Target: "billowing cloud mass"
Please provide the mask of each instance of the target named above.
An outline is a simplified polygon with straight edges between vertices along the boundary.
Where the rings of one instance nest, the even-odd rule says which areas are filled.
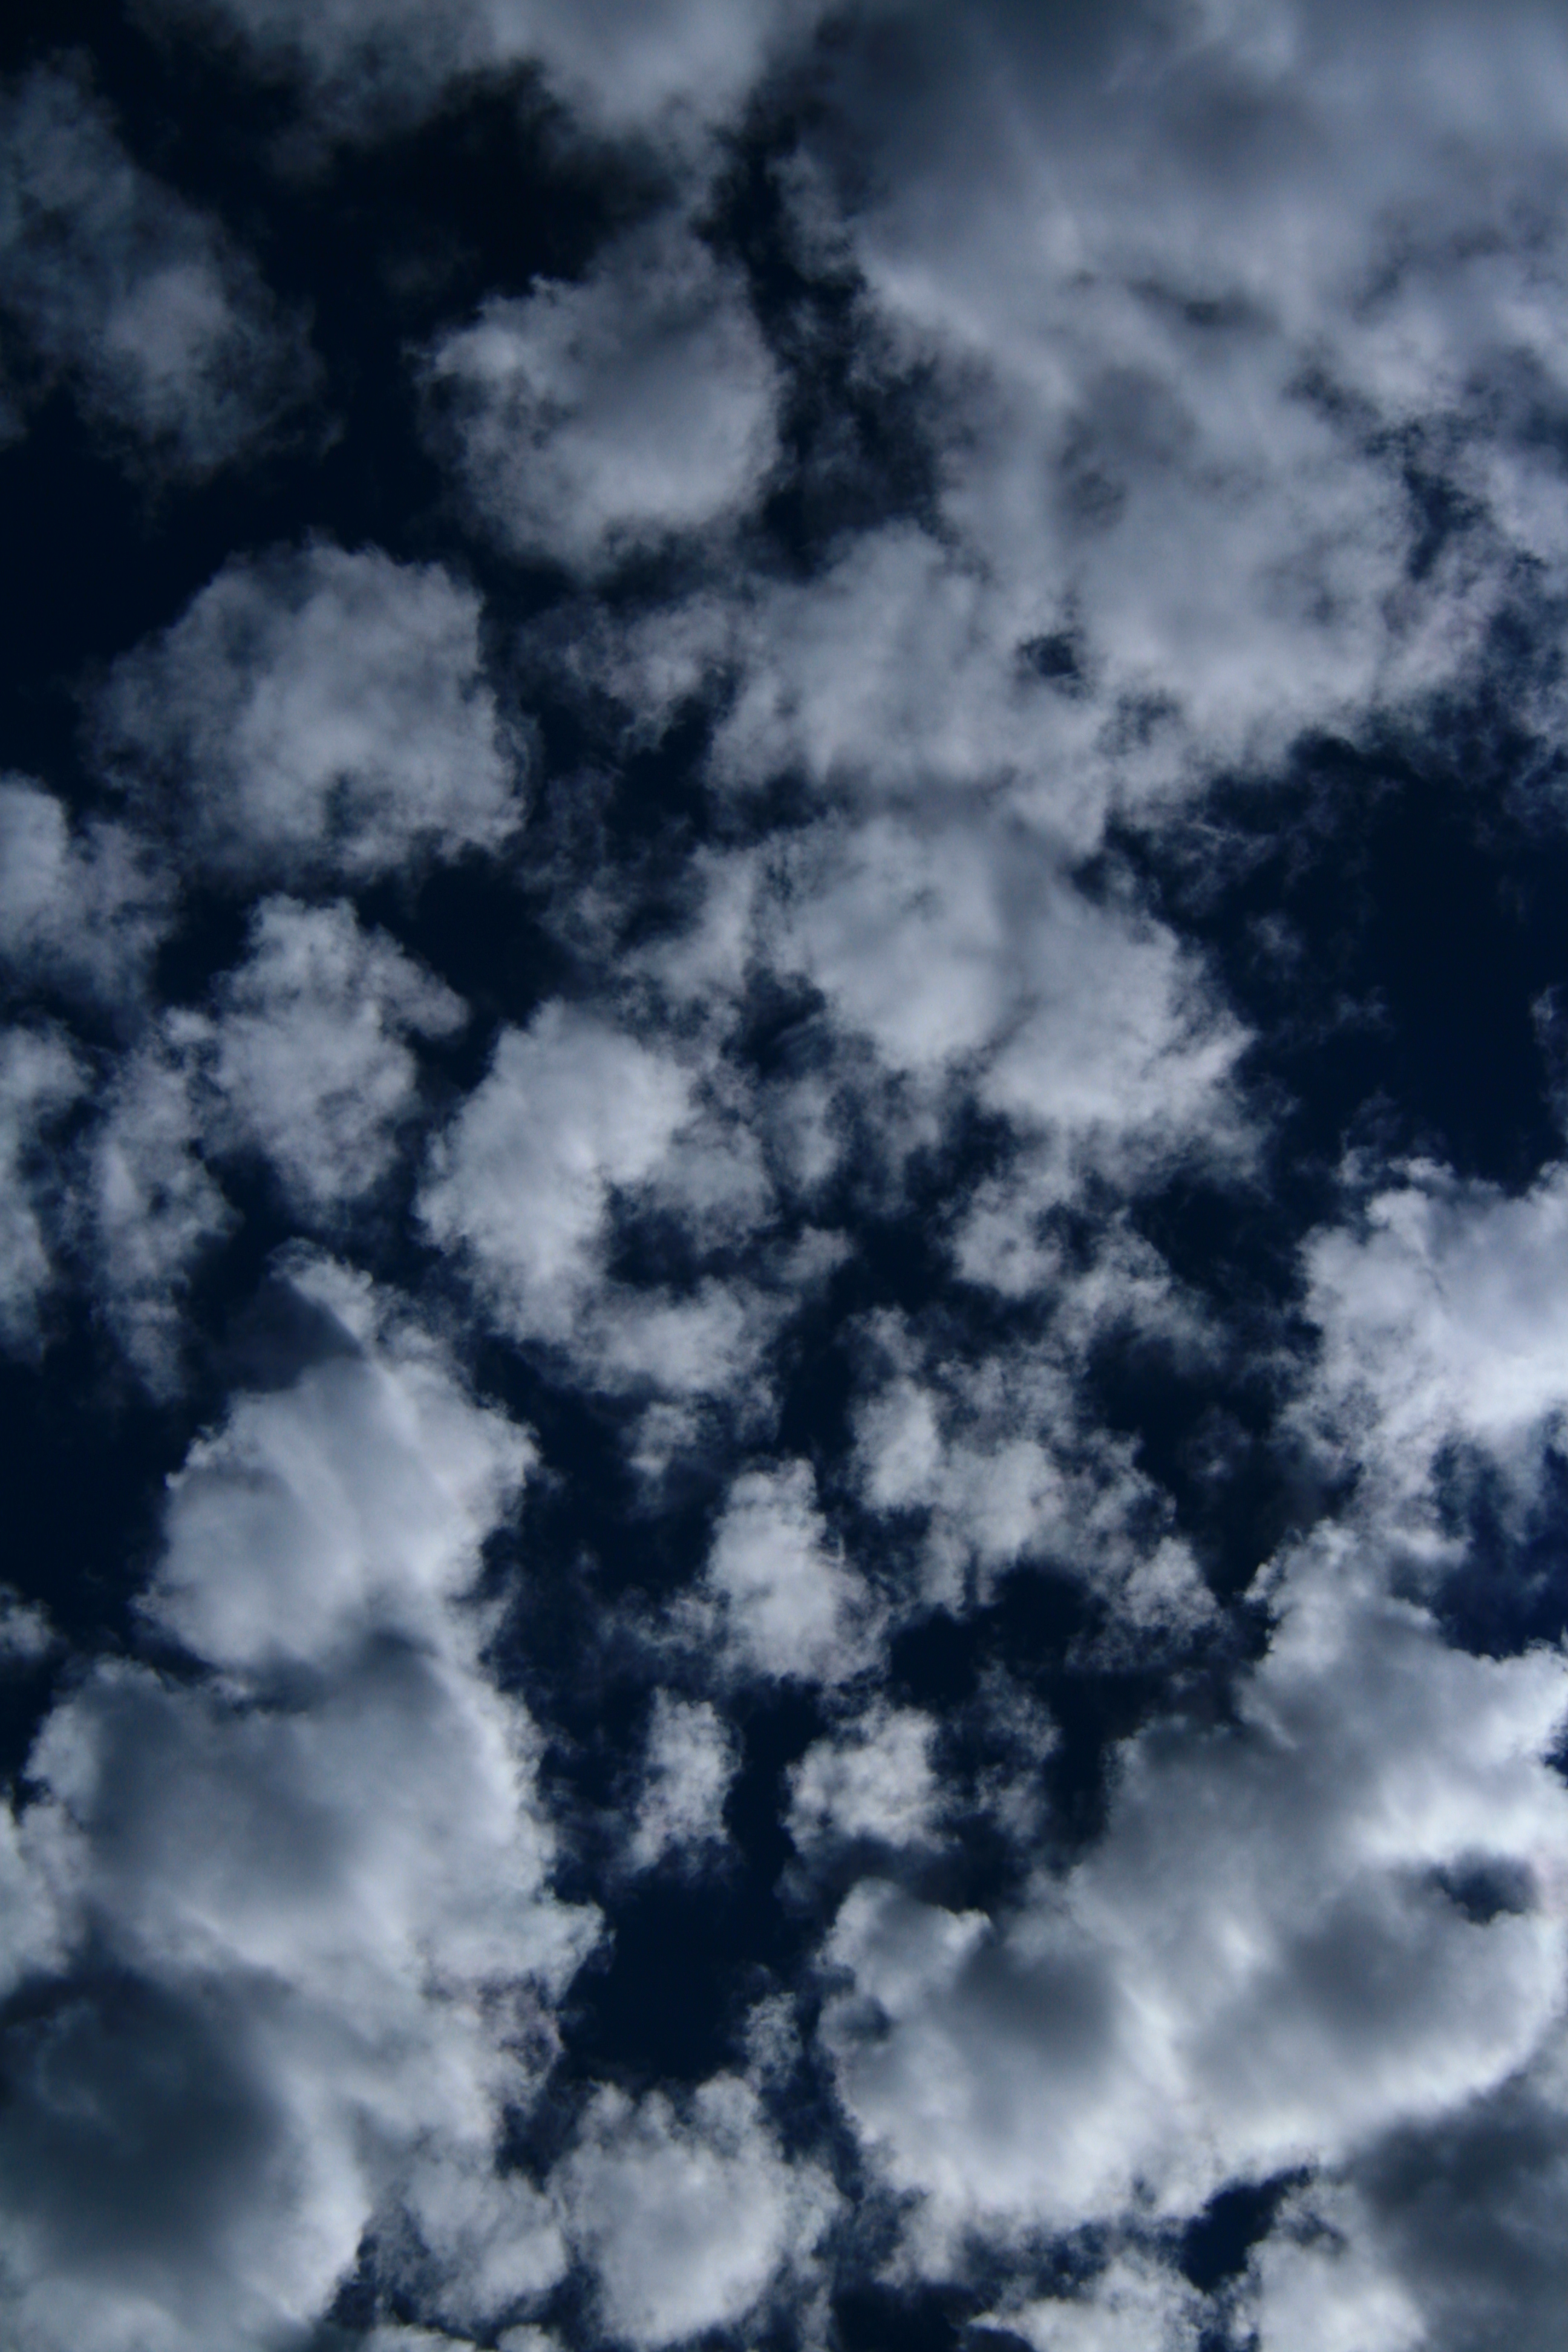
[[[20,554],[0,671],[0,1431],[8,1511],[0,1612],[0,2338],[21,2352],[1560,2352],[1568,2289],[1568,906],[1563,617],[1568,589],[1568,26],[1539,0],[1116,0],[1098,8],[908,0],[147,0],[68,50],[47,26],[0,36],[0,491]]]
[[[9,1828],[33,1948],[12,1954],[12,1984],[46,1948],[51,1978],[7,2019],[4,2254],[8,2333],[30,2344],[249,2345],[310,2321],[383,2206],[406,2210],[439,2303],[474,2316],[549,2284],[563,2260],[552,2219],[524,2181],[495,2181],[489,2169],[503,2103],[528,2095],[542,2031],[533,2011],[593,1941],[595,1921],[550,1895],[551,1837],[533,1797],[530,1723],[480,1670],[483,1617],[464,1611],[481,1542],[529,1464],[526,1440],[462,1395],[427,1342],[386,1328],[370,1290],[331,1267],[300,1267],[300,1297],[319,1317],[321,1354],[288,1388],[241,1399],[173,1482],[163,1558],[143,1605],[150,1627],[178,1645],[184,1670],[105,1660],[47,1717],[33,1753],[34,1796]]]

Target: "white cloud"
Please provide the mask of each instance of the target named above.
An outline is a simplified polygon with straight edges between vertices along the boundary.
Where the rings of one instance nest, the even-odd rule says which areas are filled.
[[[22,777],[0,780],[0,956],[24,982],[83,992],[120,1012],[142,994],[150,961],[171,922],[169,879],[155,868],[144,845],[123,826],[99,821],[74,831],[57,798]]]
[[[736,277],[719,266],[684,222],[642,230],[607,249],[583,283],[545,282],[523,299],[493,299],[474,323],[444,336],[429,358],[428,383],[448,415],[468,489],[482,520],[513,546],[582,572],[602,569],[636,549],[713,525],[752,502],[773,455],[774,373]]]
[[[991,2324],[1020,2336],[1041,2352],[1197,2352],[1200,2337],[1200,2300],[1173,2273],[1143,2258],[1115,2257],[1080,2297],[1043,2299],[988,2316]]]
[[[142,798],[167,797],[182,855],[217,874],[246,881],[331,876],[357,884],[426,860],[499,849],[520,823],[515,755],[483,668],[479,597],[437,565],[400,565],[376,549],[355,552],[317,542],[253,561],[232,559],[170,630],[117,664],[100,709],[104,745]]]
[[[300,1214],[315,1221],[374,1188],[392,1164],[399,1129],[416,1108],[417,1066],[401,1034],[447,1036],[467,1018],[462,1002],[381,934],[364,932],[345,903],[313,909],[277,897],[261,904],[252,919],[249,957],[217,985],[217,1016],[207,1027],[202,1060],[209,1141],[217,1148],[248,1145],[266,1153]]]
[[[612,1192],[647,1181],[689,1111],[689,1081],[679,1066],[591,1014],[556,1002],[542,1008],[525,1031],[507,1030],[498,1042],[490,1071],[435,1148],[420,1205],[426,1225],[437,1244],[460,1252],[502,1324],[521,1335],[566,1339],[581,1306],[602,1278],[602,1250]]]
[[[735,2077],[719,2076],[700,2086],[683,2116],[657,2090],[635,2107],[622,2092],[602,2091],[587,2113],[579,2147],[554,2177],[568,2233],[591,2261],[597,2275],[605,2328],[611,2340],[641,2347],[661,2347],[745,2320],[790,2259],[805,2260],[832,2216],[832,2191],[814,2167],[788,2165],[774,2147],[751,2086]]]
[[[793,1840],[805,1853],[831,1841],[871,1840],[892,1846],[918,1843],[927,1837],[941,1809],[942,1791],[930,1755],[938,1727],[931,1717],[913,1709],[882,1706],[874,1708],[842,1735],[815,1742],[787,1774],[791,1796],[784,1822]]]
[[[1261,2352],[1418,2352],[1434,2342],[1417,2302],[1369,2242],[1366,2217],[1352,2189],[1341,2186],[1316,2189],[1290,2198],[1275,2229],[1251,2258],[1251,2308]]]
[[[715,1635],[738,1670],[779,1678],[837,1684],[853,1675],[869,1660],[879,1612],[876,1601],[862,1578],[840,1557],[816,1506],[814,1476],[809,1465],[796,1460],[778,1469],[747,1471],[732,1483],[715,1530],[705,1573],[705,1601],[715,1613]]]
[[[484,1616],[465,1605],[484,1537],[513,1500],[529,1450],[517,1431],[467,1401],[436,1352],[361,1281],[300,1263],[294,1277],[337,1329],[335,1348],[289,1387],[237,1400],[223,1427],[196,1448],[171,1495],[167,1549],[144,1606],[153,1622],[192,1652],[192,1672],[173,1677],[128,1661],[101,1661],[47,1718],[30,1761],[38,1795],[7,1828],[38,1923],[30,2008],[7,2026],[10,2097],[0,2125],[0,2297],[8,2339],[37,2352],[243,2352],[318,2318],[374,2219],[395,2260],[416,2233],[435,2304],[464,2323],[490,2324],[557,2275],[563,2257],[553,2221],[527,2185],[492,2172],[500,2105],[528,2096],[550,2042],[547,2005],[594,1936],[593,1916],[559,1906],[548,1888],[552,1841],[533,1789],[530,1722],[481,1669]]]
[[[822,989],[838,1024],[868,1038],[890,1069],[925,1078],[962,1072],[984,1107],[1005,1114],[1031,1142],[1029,1209],[1070,1192],[1085,1160],[1108,1171],[1135,1173],[1184,1150],[1234,1155],[1241,1138],[1226,1084],[1245,1035],[1172,933],[1131,905],[1089,901],[1062,871],[1058,852],[999,808],[971,808],[937,822],[886,814],[850,827],[829,822],[796,839],[781,863],[774,898],[758,908],[759,948],[763,960]]]
[[[736,1739],[709,1701],[679,1701],[662,1689],[657,1693],[647,1737],[644,1780],[627,1846],[627,1859],[633,1870],[647,1870],[672,1854],[683,1864],[697,1864],[726,1842],[724,1803],[739,1761]]]
[[[37,1339],[38,1308],[54,1274],[47,1222],[47,1211],[57,1203],[57,1187],[44,1180],[44,1139],[49,1126],[84,1090],[87,1076],[64,1038],[51,1030],[12,1028],[0,1034],[0,1337],[9,1348],[26,1347]]]
[[[43,68],[0,94],[0,305],[12,312],[44,373],[68,372],[89,415],[136,435],[156,453],[189,472],[204,472],[253,444],[310,386],[313,372],[299,327],[287,323],[249,261],[232,248],[220,228],[138,167],[121,147],[109,116],[78,78]]]
[[[1279,1622],[1268,1653],[1240,1685],[1237,1726],[1215,1731],[1155,1723],[1122,1748],[1106,1836],[1061,1880],[1042,1876],[1021,1909],[999,1921],[947,1912],[868,1881],[847,1897],[827,1948],[855,1990],[831,1995],[824,2026],[847,2109],[893,2183],[928,2200],[915,2235],[921,2260],[940,2266],[965,2224],[1005,2231],[1117,2219],[1144,2192],[1167,2214],[1194,2211],[1227,2178],[1340,2160],[1394,2127],[1448,2117],[1531,2060],[1557,2014],[1565,1960],[1560,1858],[1568,1832],[1568,1798],[1546,1759],[1568,1701],[1563,1660],[1545,1650],[1498,1662],[1448,1650],[1423,1611],[1385,1598],[1342,1539],[1327,1538],[1290,1564],[1279,1589]],[[1464,1896],[1468,1874],[1498,1893],[1479,1909]]]
[[[1307,1244],[1308,1308],[1323,1331],[1323,1348],[1310,1402],[1333,1435],[1394,1495],[1420,1493],[1436,1448],[1452,1437],[1479,1443],[1506,1463],[1521,1464],[1545,1424],[1555,1424],[1568,1400],[1568,1170],[1550,1166],[1527,1192],[1510,1197],[1487,1185],[1462,1182],[1439,1167],[1418,1162],[1403,1171],[1403,1181],[1370,1196],[1354,1225],[1321,1231]]]

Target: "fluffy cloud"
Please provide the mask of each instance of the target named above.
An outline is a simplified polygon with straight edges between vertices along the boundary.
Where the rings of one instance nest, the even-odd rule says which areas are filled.
[[[724,1803],[739,1763],[735,1739],[710,1702],[677,1700],[662,1690],[657,1693],[647,1737],[644,1779],[626,1851],[633,1870],[647,1870],[672,1854],[685,1864],[696,1863],[725,1843]]]
[[[25,1347],[36,1339],[39,1304],[51,1281],[53,1267],[46,1219],[58,1203],[57,1187],[43,1181],[44,1139],[49,1125],[85,1089],[87,1076],[64,1039],[53,1031],[14,1028],[0,1034],[0,1337],[9,1348]]]
[[[1568,1171],[1549,1167],[1528,1192],[1510,1197],[1485,1185],[1462,1183],[1436,1166],[1420,1162],[1404,1171],[1404,1181],[1369,1196],[1354,1226],[1323,1230],[1308,1244],[1309,1306],[1324,1336],[1314,1401],[1333,1435],[1395,1492],[1419,1491],[1436,1449],[1447,1439],[1469,1439],[1515,1465],[1568,1402],[1568,1339],[1563,1302],[1568,1294]]]
[[[163,637],[125,657],[115,669],[100,710],[104,750],[142,801],[165,805],[184,857],[237,883],[330,876],[358,884],[425,860],[498,848],[517,826],[516,759],[483,669],[478,597],[437,565],[400,565],[375,549],[355,553],[317,541],[300,551],[229,562]]]
[[[832,2217],[832,2191],[815,2167],[787,2165],[772,2142],[754,2092],[740,2078],[722,2075],[700,2085],[682,2115],[658,2091],[635,2106],[621,2092],[603,2091],[588,2111],[580,2145],[557,2176],[569,2233],[595,2264],[605,2331],[613,2342],[657,2347],[743,2321],[790,2258],[805,2259]]]
[[[605,1223],[613,1192],[647,1180],[689,1110],[689,1082],[679,1066],[589,1013],[558,1003],[545,1006],[524,1031],[509,1030],[500,1038],[489,1074],[435,1150],[421,1211],[433,1239],[463,1254],[504,1325],[521,1335],[565,1339],[581,1304],[601,1278]]]
[[[529,1451],[515,1429],[468,1402],[431,1348],[391,1318],[366,1284],[301,1263],[294,1276],[332,1340],[290,1387],[239,1400],[223,1426],[195,1449],[171,1494],[165,1555],[143,1605],[150,1625],[187,1651],[190,1671],[172,1675],[127,1661],[100,1664],[47,1720],[30,1762],[37,1796],[7,1830],[53,1939],[35,1937],[29,1999],[5,2025],[8,2100],[0,2131],[0,2289],[11,2337],[32,2352],[246,2347],[307,2325],[321,2311],[379,2212],[390,2249],[418,2243],[438,2306],[489,2322],[556,2275],[562,2258],[554,2225],[532,2191],[491,2168],[500,2104],[526,2096],[549,2036],[539,2004],[572,1970],[594,1927],[549,1895],[550,1836],[532,1790],[529,1722],[481,1670],[482,1620],[463,1604],[483,1538],[513,1498]]]
[[[383,936],[363,932],[344,903],[312,910],[285,898],[265,901],[252,919],[250,955],[218,984],[218,1012],[199,1039],[204,1093],[209,1097],[208,1132],[215,1146],[257,1148],[268,1157],[297,1210],[311,1223],[374,1188],[391,1165],[399,1126],[416,1108],[416,1066],[401,1032],[443,1037],[462,1024],[467,1012],[458,999]]]
[[[847,1897],[827,1950],[853,1988],[832,1995],[825,2026],[847,2109],[896,2185],[925,2195],[925,2259],[942,2262],[952,2227],[1068,2226],[1128,2210],[1140,2183],[1166,2212],[1193,2211],[1228,2178],[1342,2158],[1393,2129],[1448,2116],[1530,2062],[1557,2014],[1565,1962],[1561,1867],[1568,1801],[1546,1759],[1568,1701],[1563,1660],[1544,1650],[1499,1663],[1447,1650],[1424,1612],[1387,1599],[1339,1538],[1292,1562],[1279,1589],[1279,1621],[1269,1651],[1243,1684],[1233,1729],[1153,1724],[1124,1748],[1106,1837],[1061,1880],[1043,1876],[1022,1908],[1001,1921],[944,1911],[869,1881]]]
[[[582,284],[544,283],[524,299],[491,300],[475,323],[446,337],[431,354],[427,379],[456,440],[469,492],[482,520],[517,549],[589,572],[632,551],[719,521],[752,499],[773,453],[774,375],[738,280],[722,269],[684,223],[643,231],[609,249]]]
[[[24,778],[0,780],[0,956],[22,984],[54,986],[89,996],[121,1014],[141,997],[151,959],[170,925],[170,878],[155,867],[147,850],[125,827],[100,820],[74,830],[59,800]]]
[[[796,1846],[805,1852],[830,1843],[866,1840],[891,1846],[920,1843],[929,1832],[942,1802],[941,1784],[931,1763],[931,1749],[937,1727],[932,1718],[914,1709],[883,1706],[875,1707],[843,1736],[815,1742],[788,1773],[790,1797],[785,1823]]]
[[[776,1470],[750,1470],[733,1482],[716,1528],[706,1570],[704,1600],[719,1640],[738,1671],[773,1677],[834,1684],[846,1680],[869,1662],[879,1613],[875,1598],[864,1581],[839,1554],[816,1506],[814,1476],[809,1465],[797,1460]]]
[[[1507,8],[1485,29],[1466,11],[1409,12],[1350,25],[1336,5],[1158,11],[1131,6],[1041,16],[1002,3],[972,12],[957,34],[910,10],[889,37],[844,45],[837,86],[842,111],[818,149],[828,175],[853,157],[846,235],[882,313],[952,384],[942,509],[954,532],[1004,578],[1050,580],[1079,635],[1075,665],[1109,729],[1100,740],[1126,793],[1177,781],[1189,760],[1271,759],[1303,725],[1349,725],[1371,703],[1425,689],[1473,653],[1510,583],[1504,535],[1525,499],[1503,490],[1475,516],[1468,538],[1417,580],[1412,556],[1421,526],[1393,455],[1394,435],[1419,435],[1425,460],[1487,499],[1483,448],[1504,478],[1520,466],[1560,505],[1527,417],[1533,397],[1560,400],[1562,341],[1546,322],[1563,265],[1561,189],[1554,163],[1568,80],[1560,29],[1535,7]],[[892,51],[900,103],[886,102]]]
[[[131,433],[152,451],[186,471],[204,472],[253,444],[311,383],[312,371],[299,329],[287,323],[248,260],[232,249],[219,227],[136,166],[120,145],[109,116],[78,78],[42,68],[0,94],[0,304],[20,326],[42,373],[68,373],[83,405],[94,419]]]

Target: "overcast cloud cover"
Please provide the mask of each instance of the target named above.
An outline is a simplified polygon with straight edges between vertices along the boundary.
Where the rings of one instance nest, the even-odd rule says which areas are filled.
[[[0,2336],[21,2352],[1559,2352],[1568,2296],[1568,23],[1542,0],[77,0],[17,16],[0,53],[0,483],[13,557],[0,746],[0,1356],[8,1529],[0,1614]]]

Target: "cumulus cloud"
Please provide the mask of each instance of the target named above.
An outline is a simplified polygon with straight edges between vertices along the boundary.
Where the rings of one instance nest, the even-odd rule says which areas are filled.
[[[870,1660],[880,1610],[868,1584],[843,1558],[817,1507],[815,1478],[809,1464],[796,1460],[779,1468],[747,1471],[732,1483],[716,1527],[706,1569],[704,1597],[717,1637],[739,1673],[835,1685],[854,1675]]]
[[[773,2143],[754,2091],[737,2076],[719,2076],[699,2086],[683,2114],[658,2091],[636,2105],[619,2091],[601,2091],[587,2113],[579,2147],[556,2176],[569,2234],[594,2264],[605,2331],[614,2342],[654,2348],[741,2323],[755,2308],[787,2262],[806,2257],[831,2219],[834,2200],[826,2179],[814,2166],[788,2164]]]
[[[0,93],[0,305],[22,330],[37,370],[46,378],[65,373],[90,417],[132,435],[149,452],[188,472],[203,473],[252,446],[311,387],[313,370],[300,328],[286,319],[248,259],[234,248],[219,226],[140,168],[122,149],[109,114],[77,76],[42,68]]]
[[[516,549],[584,572],[603,569],[631,551],[718,523],[754,499],[773,452],[774,372],[745,302],[744,289],[682,222],[641,231],[604,253],[581,284],[543,283],[523,299],[490,300],[476,322],[444,337],[430,354],[427,381],[458,450],[461,468],[479,518]]]
[[[533,2191],[492,2169],[501,2104],[526,2097],[550,2044],[545,2003],[594,1936],[592,1916],[560,1906],[548,1890],[552,1842],[532,1786],[531,1725],[481,1666],[482,1620],[465,1606],[484,1537],[513,1499],[530,1452],[519,1432],[467,1399],[437,1353],[362,1281],[301,1262],[294,1277],[335,1337],[290,1387],[237,1400],[224,1424],[195,1448],[171,1492],[165,1554],[142,1605],[148,1623],[187,1652],[190,1671],[173,1675],[128,1660],[98,1664],[46,1721],[30,1761],[36,1796],[6,1827],[48,1938],[35,1937],[28,1999],[5,2020],[0,2277],[8,2333],[29,2348],[243,2347],[304,2326],[321,2312],[378,2213],[392,2247],[415,2231],[456,2315],[491,2322],[559,2272],[559,2237]]]
[[[1226,2179],[1344,2158],[1391,2130],[1450,2116],[1529,2063],[1556,2017],[1564,1956],[1560,1861],[1568,1817],[1549,1755],[1568,1699],[1561,1658],[1545,1650],[1499,1662],[1448,1650],[1422,1610],[1389,1600],[1338,1537],[1286,1568],[1272,1645],[1243,1684],[1233,1729],[1152,1725],[1125,1747],[1106,1836],[1062,1879],[1043,1875],[1021,1909],[999,1920],[943,1910],[868,1880],[847,1898],[826,1951],[849,1985],[831,1996],[825,2028],[847,2109],[894,2184],[927,2200],[916,2241],[940,2267],[955,2228],[976,2223],[998,2231],[1112,2219],[1131,2209],[1138,2183],[1166,2213],[1194,2211]]]
[[[683,1864],[697,1864],[725,1843],[724,1804],[738,1766],[737,1742],[710,1701],[681,1701],[662,1689],[657,1693],[647,1740],[645,1772],[627,1848],[627,1859],[633,1870],[648,1870],[671,1855]]]
[[[51,986],[86,995],[122,1013],[142,995],[151,960],[171,923],[171,880],[127,827],[100,820],[74,829],[59,800],[26,778],[0,780],[0,956],[19,985]]]
[[[483,667],[479,597],[438,565],[401,565],[376,549],[354,552],[320,541],[257,560],[233,559],[163,636],[124,657],[113,672],[100,711],[103,749],[141,802],[163,809],[179,834],[182,856],[235,883],[332,877],[355,885],[426,861],[499,849],[518,825],[517,758]]]
[[[1422,1161],[1401,1171],[1402,1180],[1368,1196],[1354,1224],[1321,1231],[1308,1243],[1309,1306],[1324,1336],[1314,1399],[1333,1433],[1394,1493],[1419,1492],[1437,1450],[1448,1439],[1468,1440],[1521,1468],[1532,1441],[1555,1425],[1568,1400],[1563,1320],[1568,1254],[1568,1172],[1552,1165],[1525,1192],[1512,1197],[1487,1185],[1461,1182],[1442,1168]]]
[[[50,1125],[87,1087],[87,1074],[63,1037],[52,1030],[12,1028],[0,1034],[0,1336],[10,1349],[24,1348],[37,1340],[38,1309],[54,1275],[48,1220],[60,1206],[58,1185],[47,1181],[44,1141]]]
[[[416,1107],[416,1065],[402,1035],[446,1036],[463,1024],[467,1013],[459,999],[382,935],[364,932],[346,903],[310,909],[286,898],[265,900],[252,919],[250,955],[218,984],[218,1010],[201,1038],[204,1088],[211,1095],[208,1131],[216,1146],[249,1146],[266,1154],[300,1213],[313,1222],[374,1188],[392,1162],[399,1127]]]
[[[869,1841],[892,1847],[921,1843],[928,1835],[942,1807],[942,1785],[931,1760],[937,1727],[932,1718],[918,1710],[880,1706],[852,1725],[845,1735],[815,1742],[788,1771],[790,1801],[784,1820],[792,1839],[804,1853],[837,1842]]]

